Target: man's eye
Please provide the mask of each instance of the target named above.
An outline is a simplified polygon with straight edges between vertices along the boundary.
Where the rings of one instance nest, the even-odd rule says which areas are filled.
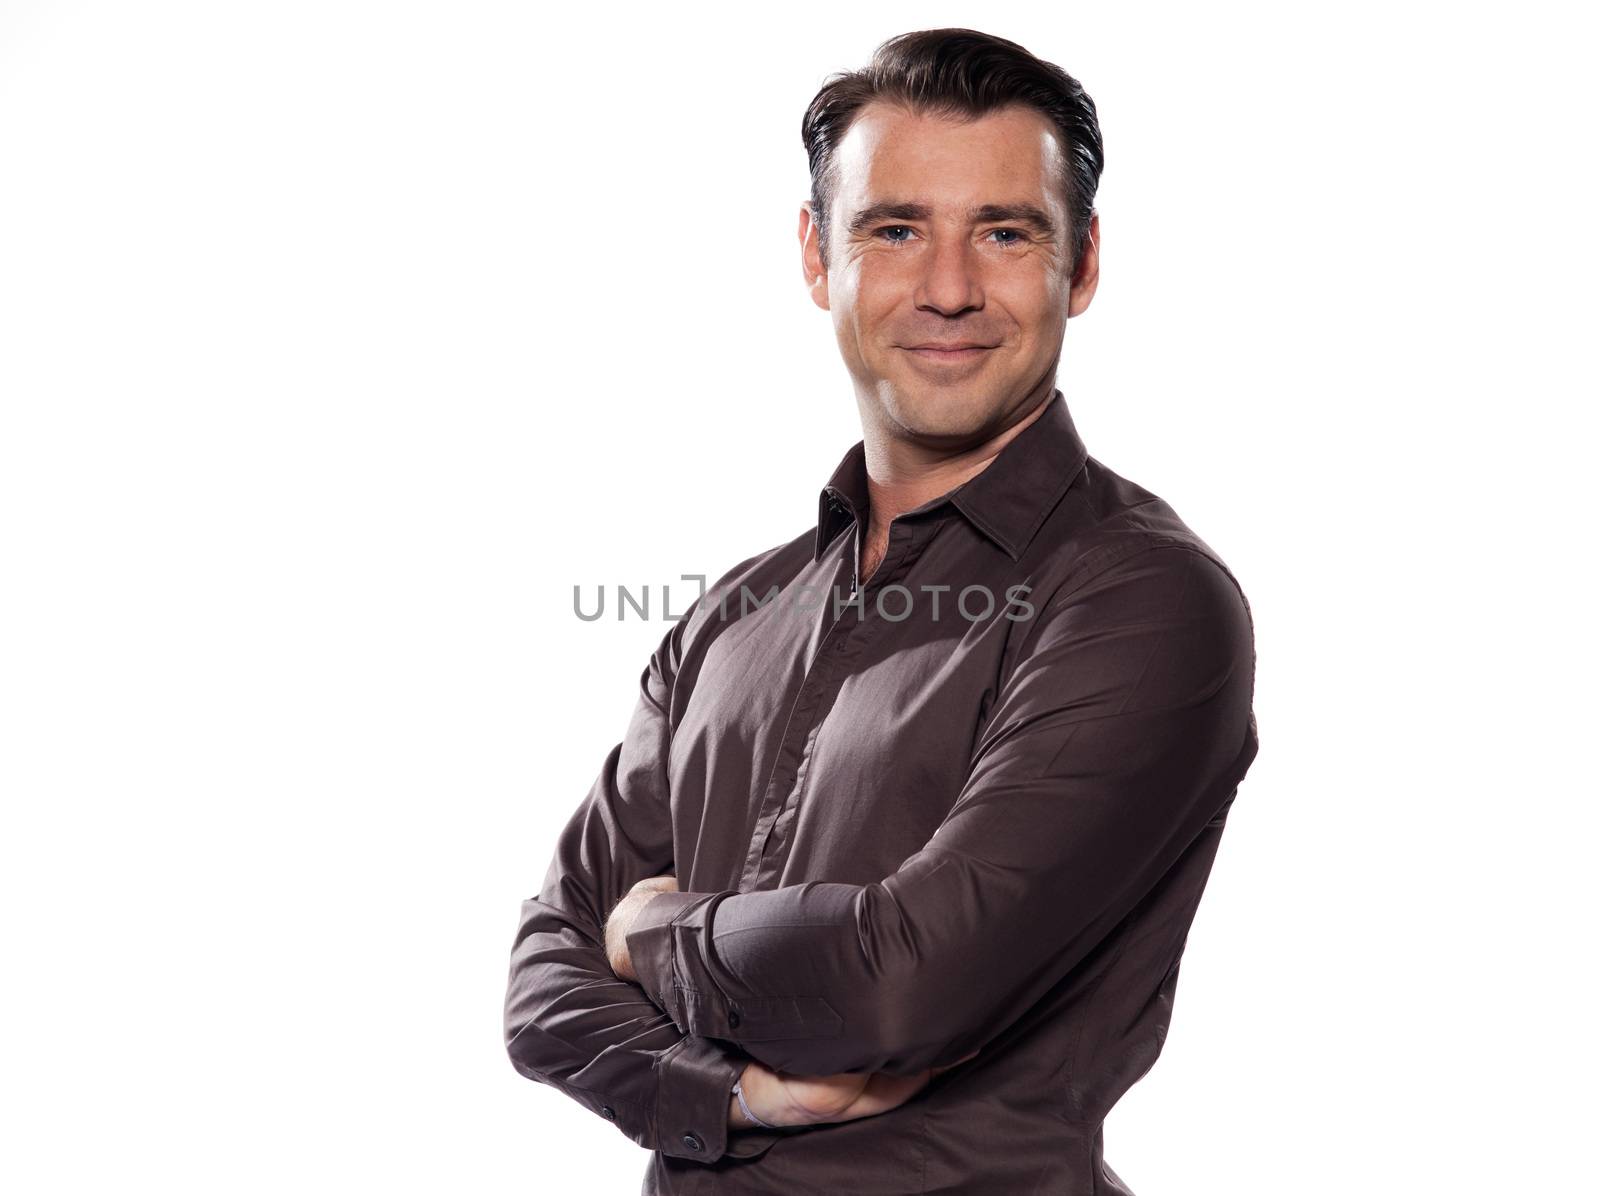
[[[892,243],[901,243],[908,237],[895,234],[911,234],[912,230],[905,226],[887,226],[879,230],[879,234]]]
[[[1000,240],[999,244],[1017,244],[1024,240],[1022,233],[1018,230],[1014,229],[1003,228],[1001,229],[992,230],[991,235],[1004,237],[1009,239]]]

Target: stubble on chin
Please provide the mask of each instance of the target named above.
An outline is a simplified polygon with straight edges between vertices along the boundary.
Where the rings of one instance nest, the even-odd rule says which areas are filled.
[[[878,389],[880,418],[888,422],[887,431],[898,438],[909,437],[924,440],[931,444],[948,444],[971,439],[987,431],[998,417],[994,393],[975,383],[948,387],[897,380]]]

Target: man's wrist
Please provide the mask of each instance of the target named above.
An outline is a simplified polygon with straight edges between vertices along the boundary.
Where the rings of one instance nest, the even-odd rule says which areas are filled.
[[[750,1128],[776,1129],[778,1127],[759,1118],[752,1110],[743,1092],[742,1087],[743,1076],[748,1073],[742,1073],[736,1080],[731,1090],[740,1111],[743,1127]]]
[[[764,1127],[748,1118],[733,1089],[735,1085],[743,1085],[746,1077],[759,1071],[761,1064],[745,1058],[740,1064],[727,1089],[728,1120],[724,1153],[730,1157],[750,1159],[761,1155],[778,1140],[799,1130],[800,1126],[778,1125]],[[746,1105],[750,1096],[746,1093]]]
[[[740,1091],[743,1078],[748,1070],[748,1063],[734,1075],[729,1088],[729,1128],[742,1130],[756,1127],[755,1123],[745,1114],[745,1102],[740,1100]]]

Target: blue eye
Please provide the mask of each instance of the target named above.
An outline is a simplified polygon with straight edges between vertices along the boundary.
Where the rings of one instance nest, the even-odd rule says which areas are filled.
[[[1009,245],[1018,243],[1023,239],[1021,234],[1018,230],[1012,229],[995,229],[992,234],[1004,234],[1016,239],[1002,241],[999,243]]]
[[[888,226],[879,230],[881,234],[904,233],[908,234],[912,231],[906,226]],[[893,243],[903,243],[904,238],[892,236],[886,238]]]

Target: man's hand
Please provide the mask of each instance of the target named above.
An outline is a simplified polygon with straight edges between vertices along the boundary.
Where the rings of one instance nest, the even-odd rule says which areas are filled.
[[[843,1073],[831,1076],[803,1076],[775,1072],[753,1059],[742,1072],[742,1091],[753,1114],[770,1125],[783,1128],[853,1120],[885,1112],[906,1102],[940,1073],[968,1061],[980,1052],[976,1050],[958,1060],[904,1078],[883,1074]],[[753,1128],[756,1124],[745,1117],[736,1096],[730,1097],[729,1129]]]
[[[645,905],[655,893],[679,890],[675,876],[670,873],[638,881],[617,904],[607,919],[604,930],[606,955],[614,973],[621,979],[637,983],[638,977],[632,966],[626,942],[626,936]]]

